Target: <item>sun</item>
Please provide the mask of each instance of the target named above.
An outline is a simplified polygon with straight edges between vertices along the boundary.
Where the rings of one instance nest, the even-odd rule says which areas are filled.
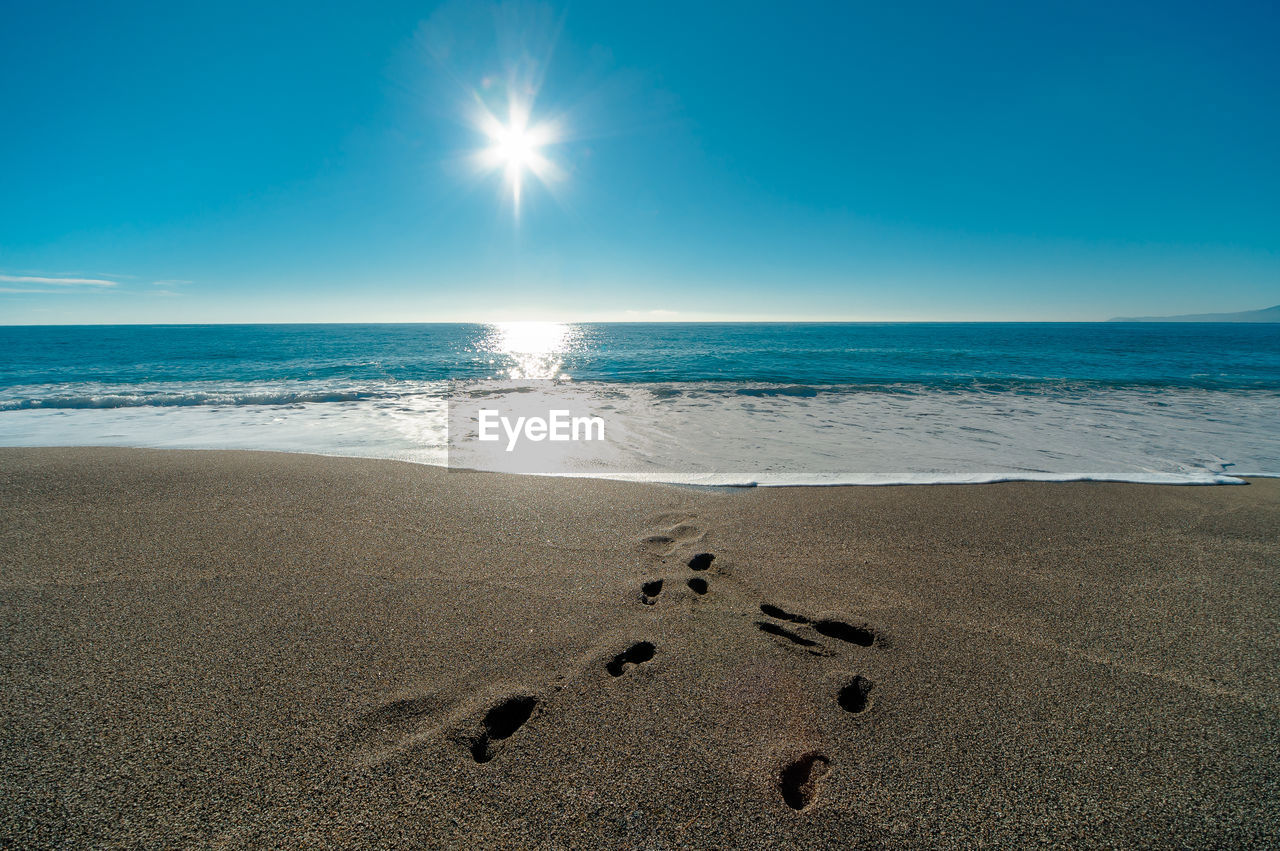
[[[523,169],[528,162],[536,155],[537,143],[524,127],[509,126],[500,128],[494,139],[495,155],[509,167]]]
[[[490,143],[480,154],[481,165],[488,171],[501,170],[511,193],[513,203],[518,213],[526,175],[531,174],[547,184],[558,176],[558,170],[542,152],[543,148],[555,142],[556,136],[553,125],[549,123],[531,124],[528,107],[512,102],[507,121],[503,122],[487,111],[482,115],[481,128]]]

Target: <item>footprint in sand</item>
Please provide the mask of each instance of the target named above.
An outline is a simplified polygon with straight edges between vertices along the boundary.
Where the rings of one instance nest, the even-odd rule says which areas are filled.
[[[409,728],[415,727],[421,721],[440,709],[442,705],[440,701],[433,697],[421,696],[391,701],[360,716],[351,726],[352,732],[362,738],[378,736],[385,731],[401,732]]]
[[[862,714],[870,708],[871,704],[870,692],[874,685],[871,681],[860,675],[855,675],[838,692],[837,701],[841,708],[852,714]]]
[[[803,615],[788,613],[779,607],[765,603],[761,603],[760,608],[761,612],[769,617],[779,620],[790,621],[799,624],[805,624],[809,623],[809,619]]]
[[[698,571],[704,571],[708,569],[716,558],[714,554],[708,553],[700,553],[693,556],[688,562],[688,566],[691,570]]]
[[[377,763],[394,752],[406,742],[438,723],[442,714],[448,709],[449,702],[435,695],[422,695],[393,700],[364,713],[348,723],[342,735],[343,739],[357,747],[352,756],[358,763]]]
[[[876,643],[879,637],[877,633],[869,627],[851,625],[842,621],[830,620],[819,620],[812,626],[816,631],[825,636],[863,647],[869,647]]]
[[[469,738],[466,744],[474,761],[481,764],[489,762],[497,755],[503,744],[529,720],[538,704],[537,698],[522,694],[507,697],[490,707],[482,719],[482,730]]]
[[[681,547],[701,540],[705,534],[703,530],[687,521],[693,517],[689,516],[678,516],[677,522],[661,531],[642,538],[641,545],[644,550],[653,555],[664,557],[673,553]],[[659,523],[676,515],[667,515],[656,519]]]
[[[342,759],[352,766],[361,768],[381,764],[396,757],[416,742],[439,731],[455,701],[436,694],[422,694],[395,699],[360,714],[346,724],[340,735],[344,750],[349,747]]]
[[[662,578],[645,582],[641,586],[641,590],[640,594],[641,602],[646,605],[653,605],[661,592],[664,584]]]
[[[698,553],[690,558],[686,565],[693,571],[700,572],[708,570],[716,557],[711,553]],[[709,584],[706,578],[699,576],[688,579],[686,585],[697,595],[702,596],[707,594],[709,590]]]
[[[827,757],[818,752],[809,752],[785,765],[780,772],[777,787],[785,803],[793,810],[802,811],[809,807],[817,797],[820,781],[830,771],[830,763]]]
[[[808,648],[822,647],[819,641],[806,637],[804,633],[815,632],[822,636],[862,647],[885,644],[885,636],[868,625],[857,625],[829,618],[815,620],[802,614],[789,612],[778,606],[763,602],[760,606],[761,613],[772,619],[793,624],[793,630],[771,621],[756,621],[758,628],[767,633],[785,639],[794,644]],[[824,647],[822,655],[831,655]]]
[[[765,621],[757,621],[756,625],[762,632],[782,639],[795,646],[803,648],[808,652],[815,655],[831,655],[831,653],[817,641],[807,638],[781,625]]]
[[[651,660],[656,655],[656,648],[654,644],[648,641],[638,641],[614,657],[606,665],[606,669],[611,677],[620,677],[631,668],[641,665]]]

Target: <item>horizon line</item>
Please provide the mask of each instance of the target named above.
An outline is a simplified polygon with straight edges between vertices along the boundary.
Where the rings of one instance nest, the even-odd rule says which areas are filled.
[[[1233,325],[1272,324],[1264,322],[1216,321],[1167,321],[1163,319],[1131,319],[1118,317],[1107,319],[1078,319],[1062,320],[1040,319],[647,319],[605,320],[589,319],[434,320],[290,321],[162,322],[138,322],[0,323],[0,328],[41,327],[221,327],[250,326],[347,326],[370,325],[404,326],[419,325],[504,325],[525,323],[534,324],[631,325],[708,325],[732,324],[745,325],[833,325],[980,324],[1158,324],[1162,325],[1229,324]]]

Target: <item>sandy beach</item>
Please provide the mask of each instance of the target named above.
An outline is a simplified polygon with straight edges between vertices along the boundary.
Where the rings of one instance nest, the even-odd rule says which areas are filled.
[[[702,490],[683,487],[468,473],[394,462],[265,453],[104,449],[0,449],[0,714],[0,844],[16,847],[780,847],[1273,847],[1280,839],[1280,479],[1217,487],[1074,483]]]

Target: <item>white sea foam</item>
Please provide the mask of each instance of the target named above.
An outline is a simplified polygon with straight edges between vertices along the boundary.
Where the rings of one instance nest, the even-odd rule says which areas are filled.
[[[100,409],[151,407],[278,405],[361,401],[399,398],[398,385],[389,382],[337,387],[319,382],[292,382],[288,383],[211,383],[204,385],[189,383],[154,383],[131,385],[125,389],[117,385],[94,383],[14,386],[0,390],[0,412],[21,410]],[[414,388],[410,394],[420,393],[420,388]]]
[[[1111,480],[1162,483],[1231,483],[1243,476],[1280,476],[1280,393],[1261,392],[1045,386],[1030,390],[932,389],[918,385],[876,389],[822,388],[719,384],[573,384],[572,391],[608,421],[608,447],[586,446],[559,469],[562,474],[713,485],[811,485],[986,482],[1005,480]],[[9,387],[0,401],[0,445],[94,445],[275,450],[394,459],[429,464],[485,467],[449,453],[446,394],[451,391],[502,405],[511,388],[486,384],[448,385],[442,382],[392,382],[340,385],[279,382],[272,384],[154,384],[122,390],[105,385]]]

